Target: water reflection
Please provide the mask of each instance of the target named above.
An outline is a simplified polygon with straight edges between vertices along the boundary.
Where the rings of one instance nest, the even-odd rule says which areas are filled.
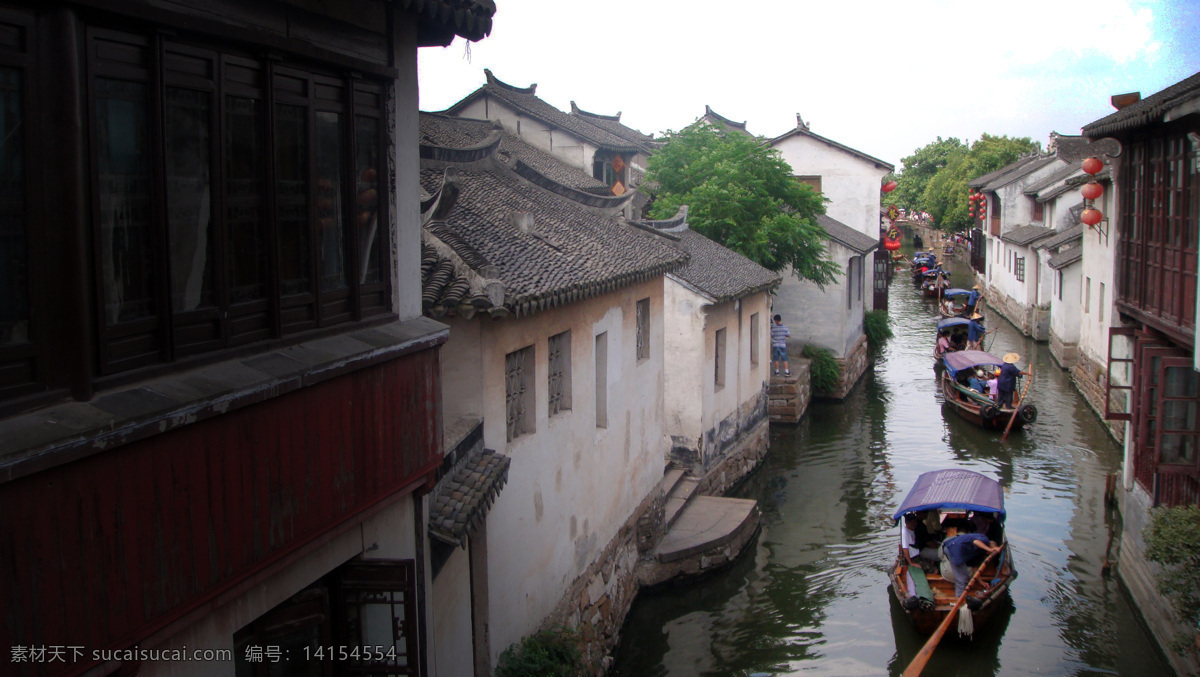
[[[865,675],[900,674],[923,643],[887,591],[887,569],[897,549],[897,530],[888,517],[920,473],[947,466],[965,467],[996,478],[1005,485],[1009,534],[1019,575],[1009,603],[969,641],[943,641],[925,673],[932,675],[1104,674],[1169,675],[1170,670],[1137,619],[1116,580],[1101,576],[1110,527],[1117,527],[1103,502],[1104,477],[1119,468],[1120,453],[1043,346],[1028,340],[998,316],[989,316],[993,353],[1018,352],[1035,368],[1030,398],[1039,406],[1039,421],[1001,442],[1002,431],[984,431],[942,409],[931,364],[936,308],[901,275],[892,285],[890,316],[895,337],[876,359],[875,367],[844,403],[815,403],[799,426],[773,429],[771,454],[739,492],[759,501],[764,529],[750,552],[727,571],[697,585],[639,598],[628,618],[613,672],[624,677],[770,674]],[[961,287],[970,278],[956,270],[952,283]]]

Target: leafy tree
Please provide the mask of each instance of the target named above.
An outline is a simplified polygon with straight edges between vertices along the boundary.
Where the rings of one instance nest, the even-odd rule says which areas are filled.
[[[1183,621],[1191,626],[1200,628],[1200,509],[1196,506],[1178,506],[1170,508],[1156,508],[1151,513],[1151,519],[1143,533],[1146,549],[1145,554],[1147,559],[1163,566],[1156,575],[1157,587],[1160,593],[1171,602]],[[1173,642],[1174,648],[1178,651],[1191,644],[1191,637],[1179,637]]]
[[[841,268],[826,257],[826,234],[815,218],[824,212],[824,198],[810,187],[796,181],[788,164],[773,150],[751,136],[725,133],[706,123],[666,134],[667,145],[649,158],[645,185],[653,186],[650,218],[663,219],[673,216],[681,205],[689,205],[688,222],[692,229],[776,272],[790,265],[796,277],[810,280],[822,286],[834,281]]]
[[[952,232],[970,227],[974,223],[968,215],[968,182],[1012,163],[1027,153],[1040,151],[1040,144],[1026,137],[1014,138],[984,134],[964,155],[950,157],[945,167],[936,172],[927,185],[920,201],[933,219],[936,226],[945,232]]]
[[[933,177],[955,159],[965,156],[969,149],[959,139],[952,137],[944,140],[939,136],[936,140],[914,151],[912,155],[902,159],[904,169],[896,178],[899,186],[890,194],[891,202],[910,210],[914,209],[929,211],[923,200],[925,191]]]

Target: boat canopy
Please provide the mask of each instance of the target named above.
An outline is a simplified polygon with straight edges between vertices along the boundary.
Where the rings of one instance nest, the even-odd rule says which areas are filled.
[[[937,329],[939,333],[943,330],[959,326],[966,326],[970,323],[969,319],[961,317],[940,318],[937,323]]]
[[[933,277],[939,274],[948,274],[940,266],[926,271],[922,274],[926,277]]]
[[[935,509],[968,510],[997,513],[999,522],[1004,522],[1005,513],[1002,487],[999,482],[974,471],[959,469],[944,469],[924,473],[919,476],[915,484],[892,517],[897,522],[906,513]]]
[[[956,378],[959,371],[966,369],[972,369],[980,367],[989,367],[994,368],[1004,363],[1001,359],[985,351],[975,350],[964,350],[944,353],[943,359],[946,368],[952,378]],[[945,320],[964,319],[962,318],[945,318]]]
[[[942,294],[944,296],[963,296],[970,295],[970,290],[963,289],[959,288],[950,288],[943,291]]]

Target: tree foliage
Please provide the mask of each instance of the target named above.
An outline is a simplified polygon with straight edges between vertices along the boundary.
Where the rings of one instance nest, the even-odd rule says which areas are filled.
[[[1186,624],[1200,628],[1200,509],[1196,506],[1179,506],[1170,508],[1157,508],[1151,512],[1151,520],[1145,529],[1143,535],[1146,546],[1146,558],[1163,566],[1156,576],[1158,591],[1171,602]]]
[[[936,140],[914,151],[912,155],[902,159],[903,169],[897,179],[898,185],[896,190],[891,193],[891,202],[910,210],[914,209],[928,211],[924,201],[925,190],[935,175],[954,160],[966,155],[969,149],[959,139],[952,137],[944,140],[939,136]]]
[[[751,136],[722,132],[710,125],[694,125],[679,132],[666,132],[667,145],[649,158],[645,185],[653,186],[650,218],[665,219],[675,214],[681,205],[689,206],[688,221],[692,229],[776,272],[790,266],[797,277],[823,285],[833,282],[841,267],[826,258],[826,234],[815,218],[824,212],[824,198],[810,187],[796,181],[788,164],[773,150]]]

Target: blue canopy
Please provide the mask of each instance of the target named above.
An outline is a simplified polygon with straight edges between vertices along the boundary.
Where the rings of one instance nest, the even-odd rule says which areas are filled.
[[[1001,359],[985,351],[977,350],[962,350],[964,351],[947,352],[943,357],[943,361],[951,377],[957,377],[958,372],[964,369],[971,369],[982,367],[994,368],[1004,363]],[[962,318],[946,318],[950,319],[964,319]]]
[[[937,329],[940,334],[942,330],[957,326],[965,326],[969,324],[970,320],[962,317],[952,317],[948,318],[942,318],[937,321]]]
[[[1004,522],[1005,513],[1002,487],[999,482],[974,471],[959,469],[945,469],[920,474],[916,483],[892,517],[896,522],[906,513],[935,509],[968,510],[997,513],[999,521]]]
[[[942,296],[963,296],[971,294],[970,290],[958,288],[950,288],[943,291]]]

